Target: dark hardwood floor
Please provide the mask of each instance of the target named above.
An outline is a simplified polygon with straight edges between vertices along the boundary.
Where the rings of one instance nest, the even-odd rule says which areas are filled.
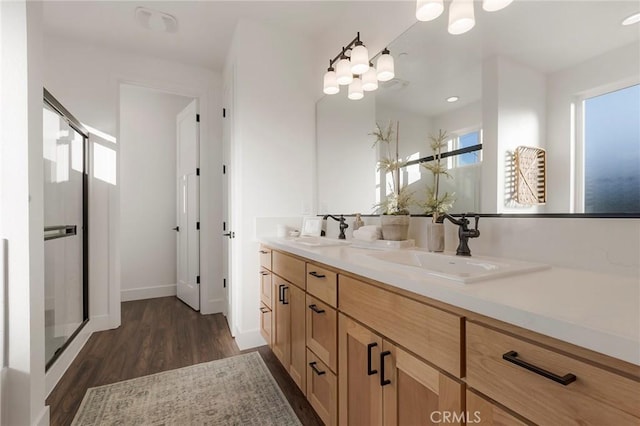
[[[118,329],[94,333],[46,400],[51,412],[50,424],[54,426],[70,424],[88,388],[232,356],[257,350],[239,351],[229,331],[225,317],[221,314],[203,315],[194,311],[174,297],[126,302],[122,304],[122,324]],[[264,346],[257,349],[303,425],[323,425],[321,421],[291,378],[268,347]]]

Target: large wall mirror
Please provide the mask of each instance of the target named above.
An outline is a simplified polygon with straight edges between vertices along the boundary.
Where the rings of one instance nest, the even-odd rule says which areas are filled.
[[[640,10],[636,1],[520,1],[492,14],[475,5],[476,26],[466,34],[454,36],[447,32],[446,13],[432,22],[418,22],[387,46],[395,59],[395,77],[358,101],[347,100],[345,85],[339,94],[324,97],[317,103],[318,213],[374,213],[373,206],[387,195],[386,177],[376,171],[379,153],[370,134],[378,123],[399,122],[399,155],[412,164],[402,169],[401,177],[417,200],[410,213],[425,213],[420,205],[434,176],[418,163],[433,154],[427,138],[442,129],[449,133],[446,152],[481,145],[481,149],[444,159],[451,178],[444,178],[441,191],[456,193],[451,213],[476,212],[487,214],[562,214],[573,213],[640,217],[640,24],[622,26],[623,19]],[[542,196],[532,201],[516,194],[515,174],[528,172],[514,168],[514,155],[526,146],[544,154],[544,160],[531,160],[528,166],[545,172],[534,177]]]

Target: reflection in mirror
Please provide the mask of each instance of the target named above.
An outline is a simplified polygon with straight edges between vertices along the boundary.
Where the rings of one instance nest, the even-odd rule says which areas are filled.
[[[451,213],[470,211],[485,213],[623,213],[640,214],[640,33],[638,25],[621,26],[622,19],[638,11],[637,1],[516,1],[501,12],[476,14],[477,25],[472,32],[459,36],[448,35],[446,19],[416,23],[388,46],[395,59],[396,77],[359,101],[347,100],[344,86],[340,94],[325,97],[318,102],[318,212],[353,212],[372,213],[372,206],[386,194],[385,176],[375,176],[376,153],[371,147],[373,140],[369,134],[377,122],[384,126],[389,121],[400,121],[400,156],[409,161],[431,156],[428,137],[443,129],[451,135],[447,150],[454,150],[481,143],[483,150],[447,158],[447,168],[452,177],[444,180],[444,190],[454,192],[456,198]],[[546,150],[546,199],[544,204],[526,205],[516,203],[510,191],[510,167],[514,151],[521,146]],[[417,204],[424,200],[426,186],[431,184],[432,174],[414,162],[403,170],[402,178],[414,193]],[[411,209],[412,214],[423,213],[417,205]]]

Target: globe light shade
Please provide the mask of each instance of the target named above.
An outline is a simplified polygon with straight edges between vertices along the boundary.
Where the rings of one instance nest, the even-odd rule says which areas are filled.
[[[356,79],[355,77],[350,85],[349,83],[348,92],[348,98],[351,100],[359,100],[363,98],[364,96],[361,79],[356,77]]]
[[[429,21],[433,20],[437,18],[443,13],[444,9],[444,4],[443,0],[417,0],[416,11],[416,18],[420,21]]]
[[[374,91],[378,89],[378,83],[377,72],[374,67],[370,66],[368,71],[362,75],[362,87],[364,91]]]
[[[339,93],[340,89],[339,90],[339,85],[337,81],[337,76],[335,70],[334,72],[332,67],[324,75],[324,83],[323,92],[326,94],[331,95]]]
[[[384,82],[393,79],[395,75],[394,68],[394,59],[386,48],[382,53],[378,59],[376,64],[377,74],[377,79]]]
[[[369,57],[368,50],[363,44],[359,44],[352,49],[350,61],[351,63],[351,70],[352,74],[360,75],[366,72],[369,68]]]
[[[508,6],[514,0],[483,0],[483,9],[488,12],[491,12],[500,10]]]
[[[339,60],[336,67],[336,75],[337,81],[339,85],[349,85],[353,80],[353,74],[351,71],[351,65],[349,59],[344,58]]]
[[[470,30],[475,26],[474,7],[473,0],[452,0],[449,11],[449,15],[448,32],[453,35],[459,35],[465,33]]]

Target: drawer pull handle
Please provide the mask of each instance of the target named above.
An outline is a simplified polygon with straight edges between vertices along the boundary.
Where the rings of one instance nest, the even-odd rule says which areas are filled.
[[[324,278],[327,276],[323,274],[319,274],[318,272],[312,271],[313,272],[309,272],[309,276],[310,275],[316,278]]]
[[[555,374],[517,358],[518,354],[516,351],[510,351],[502,355],[503,359],[519,366],[544,377],[566,386],[576,380],[576,375],[569,373],[563,376],[559,376]]]
[[[268,313],[269,311],[270,310],[264,307],[260,307],[260,311],[264,314]]]
[[[260,253],[263,254],[269,254],[269,252],[264,250],[260,250]]]
[[[319,376],[326,374],[326,371],[322,371],[320,370],[316,367],[317,363],[316,361],[309,363],[309,365],[315,373]]]
[[[325,310],[321,309],[318,308],[316,304],[313,304],[308,306],[312,311],[318,314],[326,313],[325,312]]]
[[[375,342],[367,344],[367,372],[368,376],[376,374],[379,372],[376,370],[372,369],[372,348],[373,348],[379,345]]]
[[[282,284],[278,286],[279,290],[279,302],[283,302],[283,288],[286,286]]]
[[[269,272],[263,271],[261,271],[260,274],[264,276],[269,275]]]
[[[381,370],[380,379],[380,386],[384,386],[390,384],[391,384],[391,380],[385,379],[385,365],[384,361],[385,357],[391,355],[391,351],[385,351],[380,353],[380,366]]]

